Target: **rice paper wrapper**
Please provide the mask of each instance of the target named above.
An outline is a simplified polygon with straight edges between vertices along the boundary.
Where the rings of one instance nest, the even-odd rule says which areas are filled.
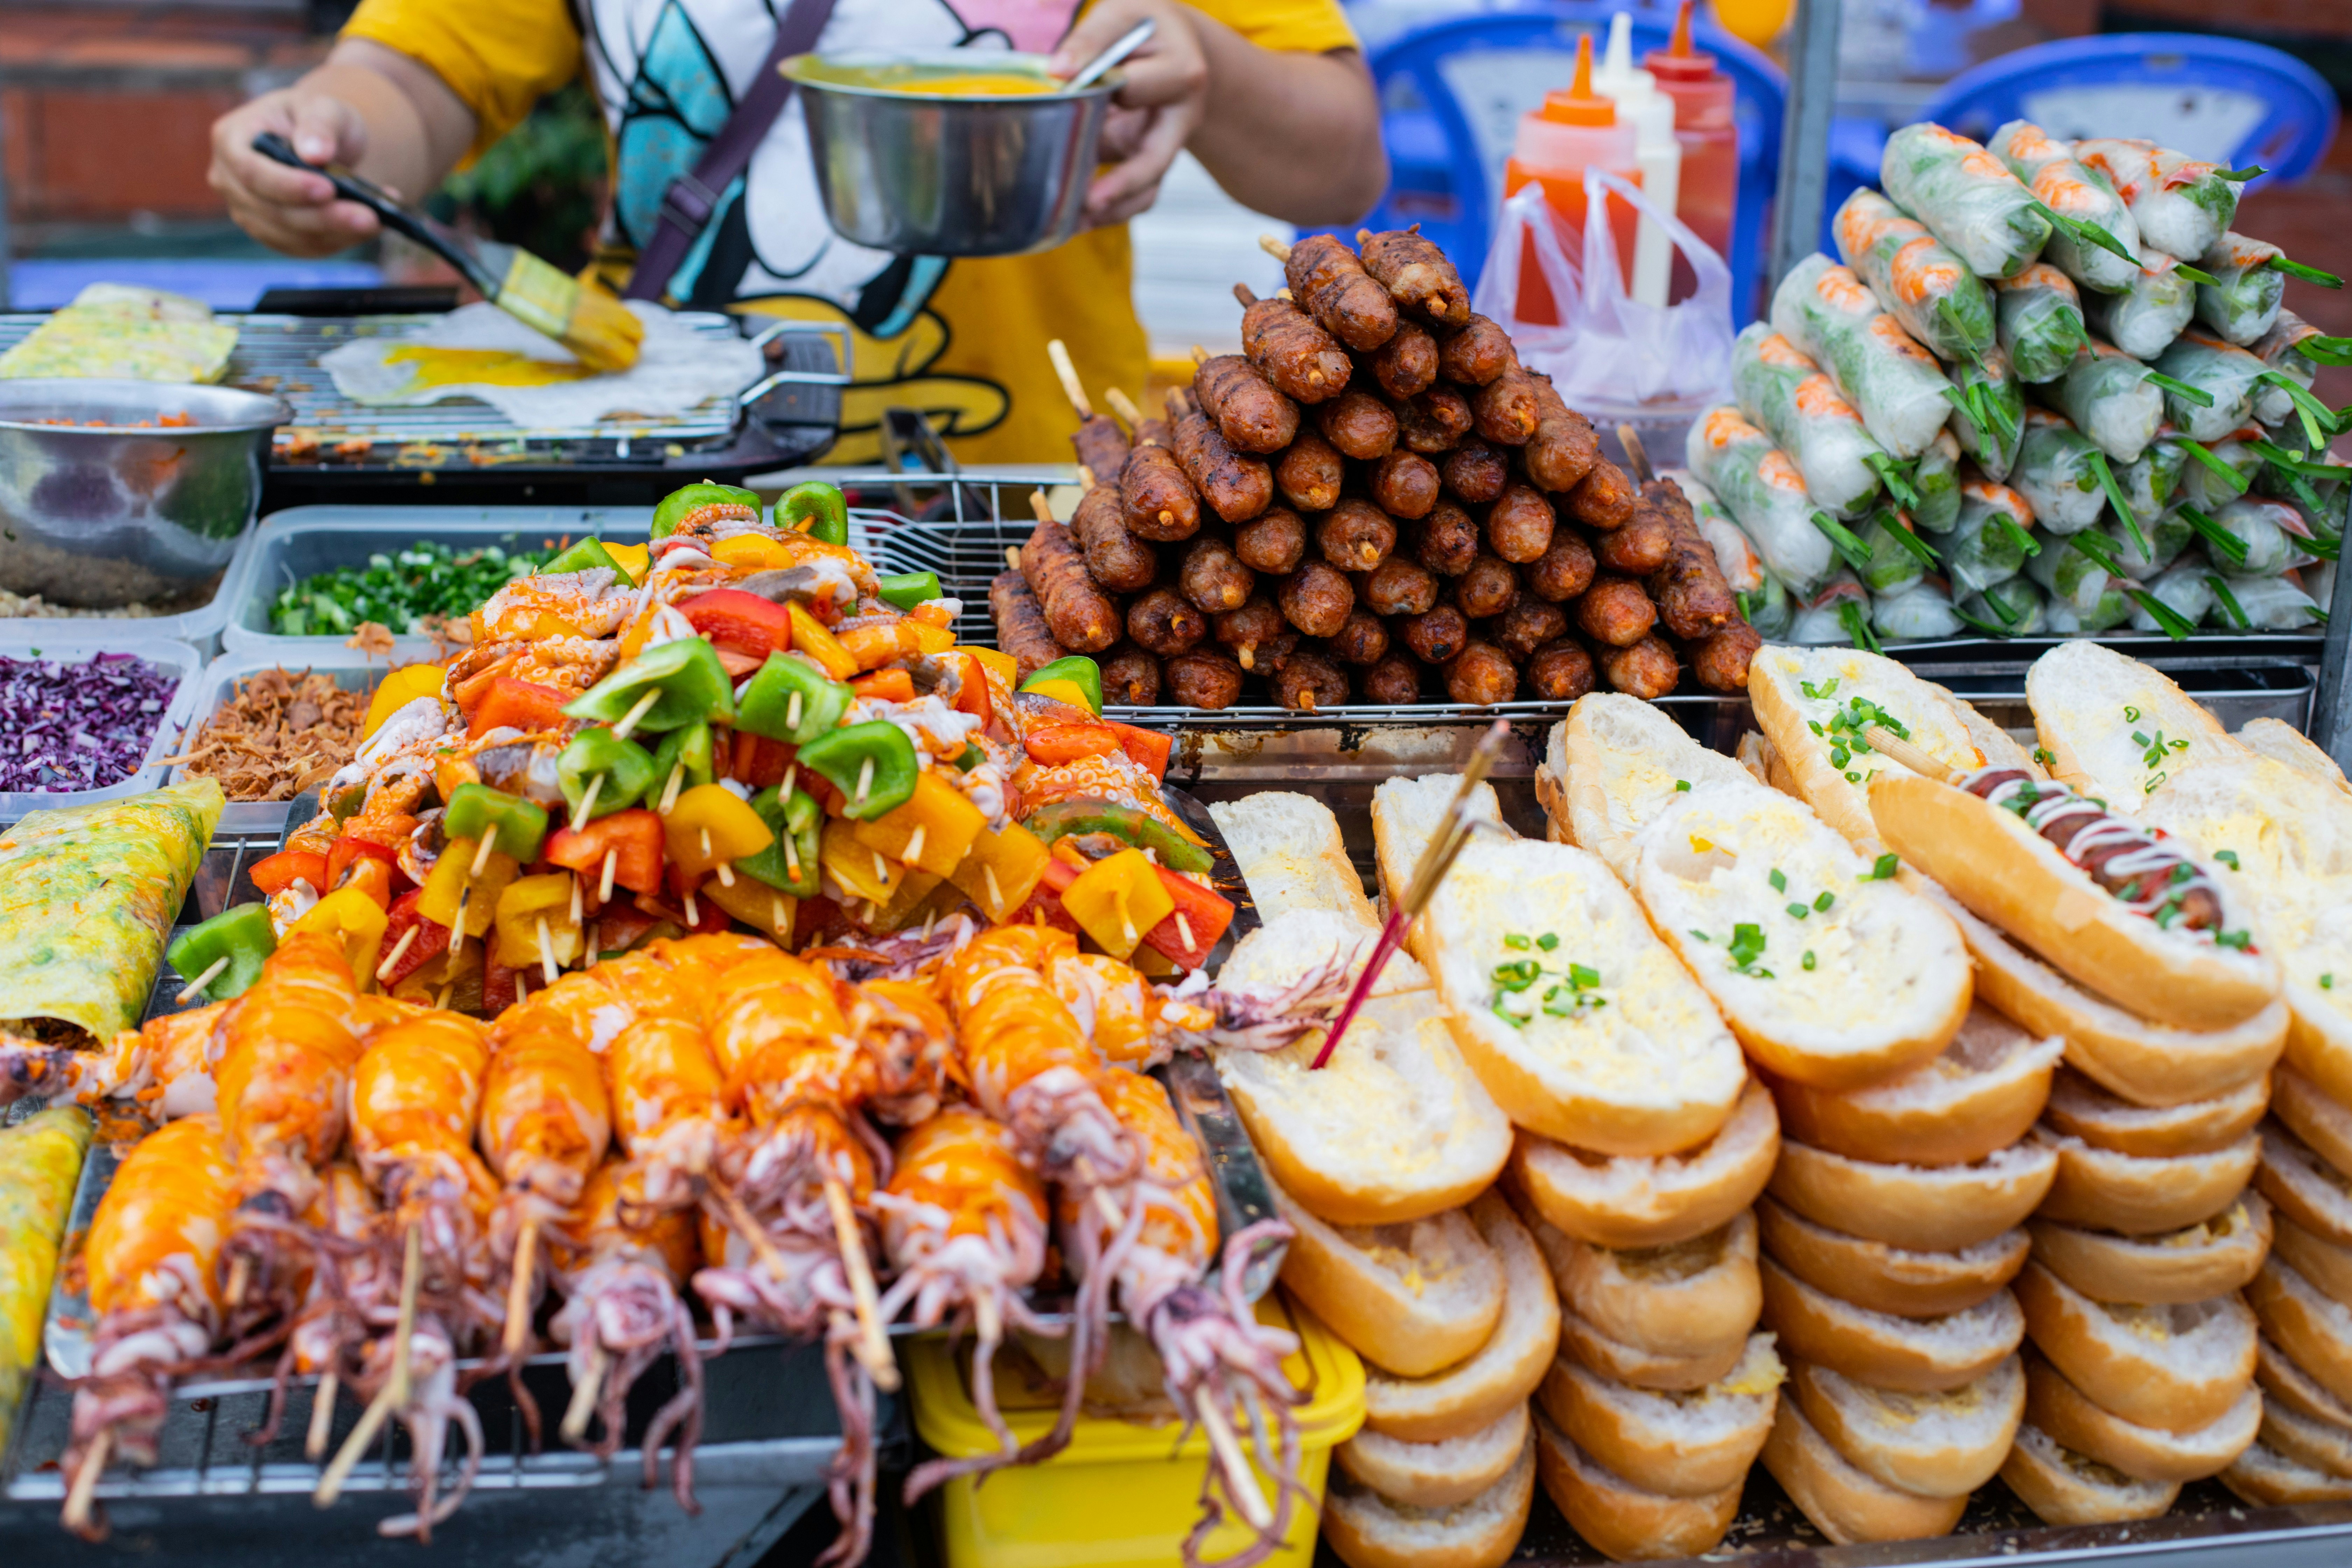
[[[2037,584],[2021,575],[1968,596],[1959,606],[1978,629],[1993,628],[1995,635],[2017,637],[2035,637],[2046,628],[2046,597]]]
[[[1939,433],[1914,464],[1911,484],[1919,498],[1909,512],[1915,527],[1935,534],[1948,531],[1957,521],[1960,503],[1959,473],[1962,454],[1957,439],[1948,427]]]
[[[1993,296],[1958,255],[1876,191],[1858,188],[1839,209],[1832,228],[1842,258],[1911,335],[1942,360],[1953,362],[1979,358],[1996,344]]]
[[[1735,342],[1731,358],[1734,391],[1742,411],[1797,463],[1812,500],[1842,520],[1861,516],[1877,495],[1882,482],[1869,459],[1886,460],[1885,450],[1868,433],[1859,415],[1813,362],[1765,322],[1756,322],[1745,329]]]
[[[2179,512],[2167,512],[2154,519],[2139,521],[2139,531],[2148,546],[2145,551],[2130,531],[2111,517],[2100,525],[2100,531],[2115,547],[2114,552],[2124,575],[2136,582],[2147,583],[2168,570],[2196,538],[2195,531]]]
[[[2234,560],[2225,553],[2214,553],[2215,563],[2230,577],[2272,578],[2294,564],[2299,552],[2295,542],[2305,524],[2294,508],[2269,499],[2249,496],[2225,504],[2210,514],[2213,522],[2245,546],[2244,560]]]
[[[2028,557],[2023,573],[2048,594],[2053,616],[2062,606],[2079,614],[2094,611],[2112,581],[2111,574],[2089,554],[2069,543],[2068,538],[2038,530],[2035,534],[2040,552]]]
[[[1859,641],[1848,621],[1852,618],[1867,626],[1872,597],[1850,571],[1841,570],[1823,588],[1797,607],[1788,628],[1787,641],[1802,646],[1853,646]]]
[[[2013,276],[2038,258],[2051,233],[2051,225],[2037,208],[2036,199],[2002,163],[1980,144],[1937,125],[1922,123],[1904,127],[1890,136],[1882,156],[1881,184],[1887,196],[1959,255],[1977,275],[1989,279]]]
[[[2214,624],[2233,630],[2269,631],[2303,631],[2323,624],[2323,607],[2307,593],[2283,575],[2265,578],[2245,579],[2230,577],[2215,588],[2216,605],[2209,619]],[[2226,600],[2233,600],[2238,613],[2244,617],[2243,624],[2227,610]]]
[[[2024,429],[2026,407],[2022,385],[2005,353],[1996,353],[1981,363],[1954,366],[1953,387],[1963,395],[1963,405],[1952,408],[1948,425],[1961,448],[1986,476],[1997,480],[2008,479],[2016,461]],[[1982,429],[1966,407],[1970,397],[1994,419],[1991,426]]]
[[[1732,405],[1713,409],[1694,423],[1685,443],[1687,466],[1722,502],[1773,574],[1801,595],[1826,582],[1837,563],[1830,542],[1811,518],[1817,508],[1796,465]]]
[[[2129,209],[2103,174],[2078,163],[2066,143],[2050,137],[2039,127],[2022,120],[2008,122],[1996,132],[1988,147],[2041,203],[2058,215],[2102,228],[2127,251],[2136,251],[2141,244],[2137,226]],[[2127,286],[2136,268],[2132,262],[2093,242],[2079,239],[2064,225],[2054,226],[2042,256],[2072,279],[2100,292],[2116,292]]]
[[[2163,394],[2169,422],[2193,440],[2215,442],[2243,427],[2252,419],[2253,397],[2266,366],[2249,352],[2200,332],[2185,331],[2155,360],[2153,368],[2209,395],[2212,405],[2203,406],[2170,391]]]
[[[1859,576],[1874,595],[1904,592],[1922,580],[1926,570],[1924,563],[1895,538],[1895,531],[1899,526],[1890,510],[1883,509],[1855,530],[1869,552],[1869,563]]]
[[[2282,308],[2285,276],[2268,264],[2282,253],[2278,247],[2232,232],[2224,234],[2197,262],[2200,268],[2214,277],[2216,283],[2196,285],[2196,319],[2221,340],[2239,346],[2252,346],[2269,333]]]
[[[2246,483],[2239,488],[2228,484],[2203,463],[2189,458],[2182,473],[2179,494],[2184,501],[2211,514],[2246,493],[2265,465],[2263,459],[2242,442],[2232,438],[2209,444],[2205,449]],[[2286,427],[2299,432],[2299,425]]]
[[[2321,336],[2320,331],[2290,310],[2280,310],[2268,331],[2247,348],[2266,366],[2308,390],[2315,381],[2318,365],[2295,346],[2305,340]],[[2295,405],[2285,391],[2274,384],[2265,383],[2256,391],[2253,405],[2254,418],[2265,426],[2284,426],[2295,420]]]
[[[2032,385],[2052,381],[2063,374],[2086,340],[2086,330],[2079,295],[2074,282],[2054,266],[2041,262],[1997,286],[1998,340],[2021,381]]]
[[[1881,637],[1894,640],[1915,641],[1962,636],[1968,628],[1956,611],[1950,593],[1931,579],[1924,579],[1902,592],[1874,596],[1872,608],[1873,626]]]
[[[202,777],[136,796],[30,814],[0,836],[0,1026],[79,1044],[101,1043],[140,1024],[170,935],[226,802],[217,781]]]
[[[2111,583],[2088,609],[2078,609],[2067,603],[2053,599],[2047,608],[2049,633],[2061,637],[2092,636],[2126,625],[2136,606],[2131,599]]]
[[[2215,595],[2209,580],[2213,574],[2211,567],[2200,553],[2190,552],[2144,584],[2144,592],[2194,626],[2209,620],[2215,603]],[[2158,632],[2165,627],[2142,604],[2135,602],[2131,621],[2134,629],[2145,632]]]
[[[1818,252],[1794,267],[1775,292],[1770,317],[1773,328],[1822,365],[1860,415],[1868,432],[1890,455],[1906,461],[1917,458],[1944,426],[1950,411],[1949,386],[1936,359],[1913,339],[1852,271]]]
[[[1962,597],[1982,592],[2018,576],[2027,558],[2025,541],[2001,521],[2008,510],[1971,500],[1963,502],[1959,522],[1944,542],[1940,552],[1951,585]]]
[[[2064,535],[2080,531],[2096,521],[2106,502],[2093,459],[2098,449],[2062,417],[2035,409],[2029,414],[2018,459],[2008,482],[2027,499],[2040,525],[2056,534]]]
[[[2136,519],[2145,530],[2150,528],[2184,497],[2183,487],[2190,460],[2185,442],[2177,437],[2161,435],[2135,459],[2116,466],[2112,469]]]
[[[2143,360],[2153,360],[2166,350],[2192,320],[2195,307],[2195,286],[2177,272],[2174,259],[2144,248],[2141,253],[2149,268],[2137,274],[2126,290],[2112,294],[2088,293],[2082,300],[2085,321],[2091,329],[2124,353]]]
[[[2094,339],[2074,359],[2062,376],[2038,390],[2042,397],[2068,417],[2077,429],[2114,462],[2129,463],[2138,458],[2155,438],[2166,414],[2165,393],[2147,378],[2147,366]]]
[[[2072,151],[2077,162],[2102,176],[2129,207],[2144,244],[2179,260],[2195,261],[2231,226],[2240,194],[2237,184],[2219,178],[2220,166],[2161,148],[2149,142],[2124,139],[2087,139],[2074,142]]]

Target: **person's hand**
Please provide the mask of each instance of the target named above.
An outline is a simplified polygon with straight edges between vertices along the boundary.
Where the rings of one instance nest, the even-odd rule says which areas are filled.
[[[1152,205],[1161,180],[1202,120],[1208,93],[1208,65],[1187,8],[1172,0],[1098,0],[1064,39],[1047,66],[1055,76],[1069,77],[1147,16],[1158,23],[1154,35],[1116,68],[1127,78],[1105,117],[1099,155],[1112,165],[1096,176],[1087,194],[1082,220],[1089,226],[1118,223]]]
[[[381,226],[375,215],[362,205],[338,199],[331,183],[322,175],[293,169],[254,152],[252,142],[261,132],[274,131],[284,136],[307,163],[356,165],[366,152],[367,128],[360,112],[344,100],[305,83],[263,94],[222,116],[213,126],[209,184],[225,197],[233,219],[252,237],[286,255],[322,258],[376,236]]]

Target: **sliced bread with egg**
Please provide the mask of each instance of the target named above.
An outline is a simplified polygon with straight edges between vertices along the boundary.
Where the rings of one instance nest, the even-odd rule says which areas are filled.
[[[1879,1389],[1853,1381],[1825,1366],[1800,1362],[1791,1365],[1786,1396],[1794,1399],[1810,1423],[1848,1462],[1886,1485],[1916,1496],[1941,1499],[1964,1497],[1992,1477],[2007,1454],[2025,1405],[2026,1384],[2020,1358],[2012,1353],[1965,1385],[1947,1391],[1917,1392]]]
[[[2064,1045],[2056,1036],[2038,1039],[1979,1002],[1942,1053],[1903,1076],[1840,1094],[1790,1081],[1774,1086],[1785,1135],[1793,1140],[1857,1160],[1923,1165],[1969,1164],[2018,1142],[2040,1116]]]
[[[1277,1187],[1276,1205],[1297,1232],[1283,1258],[1283,1283],[1364,1358],[1401,1376],[1423,1376],[1461,1362],[1486,1345],[1505,1309],[1506,1285],[1503,1263],[1462,1210],[1449,1211],[1412,1221],[1362,1227],[1327,1226]]]
[[[1349,1568],[1497,1568],[1511,1557],[1526,1530],[1536,1479],[1535,1445],[1530,1435],[1502,1479],[1473,1499],[1454,1504],[1425,1506],[1392,1501],[1351,1481],[1345,1470],[1334,1479],[1322,1505],[1322,1537]]]
[[[2328,1475],[2343,1479],[2352,1479],[2352,1430],[2335,1423],[2315,1420],[2266,1398],[2263,1402],[2259,1440],[2278,1454]]]
[[[1815,1527],[1834,1544],[1932,1538],[1947,1534],[1957,1525],[1967,1507],[1967,1497],[1927,1499],[1890,1486],[1851,1463],[1807,1419],[1794,1398],[1782,1398],[1776,1411],[1773,1429],[1761,1453],[1762,1464]]]
[[[2133,1237],[2038,1217],[2029,1222],[2034,1259],[2074,1289],[2095,1301],[2158,1305],[2200,1301],[2241,1289],[2252,1279],[2273,1246],[2273,1221],[2271,1209],[2258,1193],[2247,1192],[2221,1212],[2175,1232]]]
[[[1507,1180],[1533,1210],[1566,1235],[1602,1247],[1632,1248],[1668,1246],[1712,1232],[1751,1204],[1773,1173],[1781,1142],[1772,1096],[1751,1077],[1728,1119],[1709,1141],[1682,1153],[1655,1156],[1612,1156],[1570,1147],[1525,1131],[1519,1132],[1507,1169]]]
[[[1565,1307],[1610,1339],[1659,1354],[1679,1356],[1712,1353],[1747,1339],[1760,1309],[1757,1229],[1752,1215],[1744,1213],[1706,1236],[1662,1247],[1616,1250],[1568,1237],[1533,1212],[1522,1215],[1549,1265]]]
[[[2036,1355],[2028,1360],[2026,1417],[2057,1442],[2139,1480],[2181,1482],[2204,1479],[2221,1472],[2256,1439],[2263,1420],[2263,1397],[2250,1384],[2221,1417],[2207,1426],[2180,1432],[2138,1425],[2108,1412],[2088,1398],[2047,1361]]]
[[[1335,1461],[1349,1479],[1389,1501],[1428,1509],[1450,1508],[1474,1500],[1502,1481],[1519,1465],[1527,1450],[1530,1430],[1528,1405],[1512,1406],[1488,1427],[1440,1443],[1412,1443],[1361,1429],[1334,1451]]]
[[[1820,1363],[1874,1388],[1939,1393],[1971,1384],[2016,1350],[2026,1330],[2017,1304],[2004,1289],[1961,1311],[1933,1318],[1907,1318],[1873,1311],[1843,1300],[1798,1279],[1768,1256],[1762,1260],[1763,1325],[1778,1335],[1782,1352],[1790,1360]]]
[[[1617,1561],[1688,1558],[1707,1553],[1719,1544],[1737,1516],[1744,1486],[1738,1481],[1713,1494],[1688,1498],[1654,1491],[1601,1466],[1538,1411],[1536,1419],[1538,1473],[1545,1490],[1579,1535],[1594,1549]]]
[[[2274,1121],[2264,1125],[2259,1135],[2260,1163],[2252,1174],[2257,1186],[2284,1219],[2336,1246],[2352,1246],[2352,1182],[2284,1127]]]
[[[2168,678],[2142,662],[2088,639],[2064,641],[2039,657],[2028,671],[2026,687],[2040,744],[2052,776],[2124,812],[2137,812],[2156,791],[2199,767],[2248,754],[2248,749],[2231,738],[2212,714]]]
[[[1615,1340],[1570,1310],[1562,1310],[1559,1352],[1611,1382],[1642,1389],[1679,1394],[1705,1388],[1730,1375],[1744,1353],[1746,1340],[1737,1338],[1712,1348],[1688,1352],[1663,1352]]]
[[[1748,1336],[1738,1361],[1726,1375],[1698,1389],[1675,1392],[1646,1390],[1602,1377],[1568,1354],[1557,1358],[1538,1395],[1545,1415],[1600,1466],[1649,1491],[1677,1497],[1710,1497],[1741,1483],[1769,1431],[1776,1393],[1785,1374],[1769,1333]]]
[[[2209,1426],[2230,1411],[2252,1378],[2255,1363],[2255,1314],[2233,1295],[2190,1303],[2136,1305],[2095,1302],[2031,1261],[2011,1287],[2038,1350],[2096,1405],[2137,1424],[2182,1433]]]
[[[1411,1442],[1439,1443],[1482,1430],[1534,1394],[1558,1349],[1561,1316],[1550,1271],[1534,1242],[1500,1194],[1489,1192],[1470,1205],[1472,1222],[1500,1260],[1505,1280],[1504,1308],[1486,1342],[1468,1357],[1425,1376],[1401,1377],[1367,1368],[1365,1426],[1376,1432]]]
[[[1600,856],[1621,879],[1630,883],[1633,877],[1633,838],[1642,826],[1677,794],[1699,784],[1751,776],[1743,763],[1700,744],[1683,729],[1669,710],[1622,693],[1601,692],[1580,697],[1549,734],[1546,759],[1538,774],[1538,795],[1554,823],[1566,828],[1567,841]]]
[[[2265,1335],[2259,1340],[2256,1381],[2264,1394],[2266,1410],[2284,1410],[2352,1437],[2352,1406],[2336,1396],[2296,1364],[2274,1342]]]
[[[1876,1312],[1908,1318],[1939,1317],[1971,1309],[1999,1292],[2023,1266],[2031,1249],[2028,1233],[2022,1228],[2006,1231],[1988,1240],[1959,1249],[1909,1249],[1845,1233],[1808,1219],[1768,1195],[1759,1199],[1756,1210],[1764,1248],[1780,1266],[1817,1290]]]
[[[1302,908],[1333,910],[1370,931],[1381,923],[1348,855],[1336,816],[1320,802],[1300,794],[1264,790],[1234,801],[1212,803],[1208,808],[1231,849],[1262,921],[1270,921],[1286,910]]]
[[[2116,1523],[2159,1517],[2168,1511],[2181,1489],[2179,1483],[2140,1481],[2085,1455],[2068,1449],[2029,1422],[2021,1426],[2011,1450],[1999,1473],[2011,1490],[2046,1524],[2060,1527]]]

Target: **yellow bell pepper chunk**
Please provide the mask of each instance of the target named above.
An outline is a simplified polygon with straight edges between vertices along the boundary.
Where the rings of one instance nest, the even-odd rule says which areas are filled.
[[[731,888],[714,879],[703,882],[697,895],[713,903],[733,918],[757,929],[781,946],[791,943],[798,900],[768,885],[747,877],[738,877]]]
[[[955,645],[955,651],[970,654],[981,662],[982,668],[1009,689],[1017,686],[1018,677],[1017,664],[1013,658],[996,649],[971,645]]]
[[[357,889],[346,889],[326,895],[290,925],[288,934],[299,930],[324,933],[340,941],[357,983],[362,991],[372,986],[388,920],[385,910]]]
[[[921,910],[932,902],[932,895],[946,883],[942,878],[911,868],[904,878],[896,894],[878,912],[870,913],[867,923],[878,933],[891,932],[919,921]]]
[[[820,859],[823,869],[855,900],[887,906],[908,873],[905,865],[885,858],[870,847],[859,842],[850,831],[851,825],[845,819],[835,818],[827,822],[821,839]]]
[[[1139,849],[1129,849],[1094,864],[1062,893],[1063,908],[1095,942],[1112,956],[1125,960],[1140,945],[1142,936],[1175,910],[1174,900],[1161,883],[1151,861]]]
[[[840,635],[838,640],[861,672],[878,669],[902,658],[913,657],[921,650],[913,632],[913,623],[902,620],[858,627]]]
[[[774,843],[774,834],[748,803],[723,785],[712,783],[684,791],[663,823],[667,858],[692,878],[703,877],[720,864],[752,856]]]
[[[649,572],[649,544],[625,544],[605,541],[603,544],[605,552],[635,584],[642,584]]]
[[[448,840],[422,888],[417,910],[424,917],[456,931],[462,895],[465,909],[464,935],[479,937],[490,929],[499,898],[520,873],[520,866],[511,857],[493,851],[478,877],[470,874],[478,846],[475,839],[460,837]]]
[[[1096,710],[1085,689],[1073,681],[1063,679],[1053,679],[1031,684],[1025,689],[1034,694],[1050,698],[1091,713]]]
[[[830,679],[845,682],[858,673],[861,668],[856,658],[838,638],[797,602],[786,605],[792,648],[816,661]]]
[[[501,964],[510,969],[538,969],[543,964],[539,930],[543,921],[548,933],[546,952],[560,971],[579,956],[583,949],[583,930],[570,919],[574,879],[568,873],[558,872],[519,878],[499,894],[496,906],[497,955]]]
[[[987,826],[983,814],[934,770],[927,769],[918,775],[914,794],[907,802],[878,817],[852,825],[852,832],[858,842],[936,877],[950,876]]]
[[[751,570],[787,567],[794,563],[796,556],[779,541],[760,535],[748,533],[719,540],[707,547],[713,559],[726,565]]]
[[[388,674],[376,687],[362,727],[362,741],[373,736],[392,714],[419,698],[440,696],[446,675],[441,665],[424,663],[407,666]]]
[[[992,921],[1003,921],[1029,899],[1052,855],[1047,846],[1024,827],[1013,822],[1001,833],[983,831],[974,838],[966,856],[950,875],[954,885],[976,903]]]
[[[954,635],[951,629],[931,625],[910,615],[903,624],[909,628],[920,653],[927,656],[934,656],[947,651],[955,646]]]

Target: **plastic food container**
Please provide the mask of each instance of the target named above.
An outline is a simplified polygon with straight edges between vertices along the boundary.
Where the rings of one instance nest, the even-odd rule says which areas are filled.
[[[1162,1568],[1180,1560],[1181,1543],[1198,1520],[1209,1442],[1197,1427],[1174,1447],[1175,1424],[1081,1416],[1068,1448],[1043,1464],[1001,1468],[980,1484],[968,1476],[951,1479],[938,1493],[941,1540],[946,1568]],[[1294,1382],[1309,1394],[1296,1415],[1301,1430],[1301,1479],[1313,1499],[1297,1509],[1286,1543],[1268,1563],[1302,1568],[1312,1563],[1332,1449],[1360,1428],[1364,1414],[1365,1374],[1356,1352],[1277,1290],[1258,1303],[1259,1321],[1297,1332],[1302,1349],[1285,1363]],[[961,1458],[995,1451],[996,1444],[969,1397],[962,1361],[945,1336],[899,1342],[917,1429],[925,1442],[944,1457]],[[1055,1411],[1005,1411],[1013,1434],[1024,1444],[1051,1429]],[[1232,1555],[1246,1542],[1246,1527],[1228,1522],[1208,1539],[1202,1554],[1210,1563]]]
[[[172,615],[139,617],[100,614],[66,617],[0,616],[0,653],[20,658],[20,649],[47,646],[68,636],[82,639],[168,639],[186,643],[207,658],[220,651],[221,636],[229,613],[230,597],[244,562],[256,546],[258,529],[245,530],[208,602]]]
[[[537,549],[546,539],[593,537],[622,542],[642,542],[649,536],[650,509],[513,506],[450,508],[315,506],[289,509],[268,516],[256,531],[250,548],[222,589],[226,609],[221,636],[224,653],[259,653],[288,668],[327,668],[355,657],[342,635],[285,637],[270,632],[270,608],[280,590],[291,582],[338,568],[364,566],[371,557],[418,542],[437,542],[460,551],[493,544]],[[394,629],[396,664],[433,657],[433,641]]]
[[[391,669],[417,660],[395,656],[390,667],[382,657],[370,663],[355,651],[338,647],[334,658],[289,662],[268,653],[226,653],[205,667],[192,685],[186,732],[191,744],[215,712],[231,700],[239,682],[264,670],[281,667],[297,675],[308,669],[330,678],[344,690],[371,690]],[[230,799],[215,834],[283,832],[292,802],[245,802]],[[172,767],[168,782],[179,783],[192,776],[184,764]]]
[[[0,656],[20,660],[37,658],[54,662],[83,663],[100,654],[129,654],[173,679],[174,687],[165,701],[142,766],[116,784],[91,790],[55,792],[0,792],[0,822],[13,822],[29,812],[129,796],[163,785],[168,770],[159,760],[175,754],[187,726],[194,692],[205,660],[195,648],[185,643],[158,637],[121,636],[81,629],[87,623],[45,622],[61,629],[50,636],[16,644],[0,644]]]

